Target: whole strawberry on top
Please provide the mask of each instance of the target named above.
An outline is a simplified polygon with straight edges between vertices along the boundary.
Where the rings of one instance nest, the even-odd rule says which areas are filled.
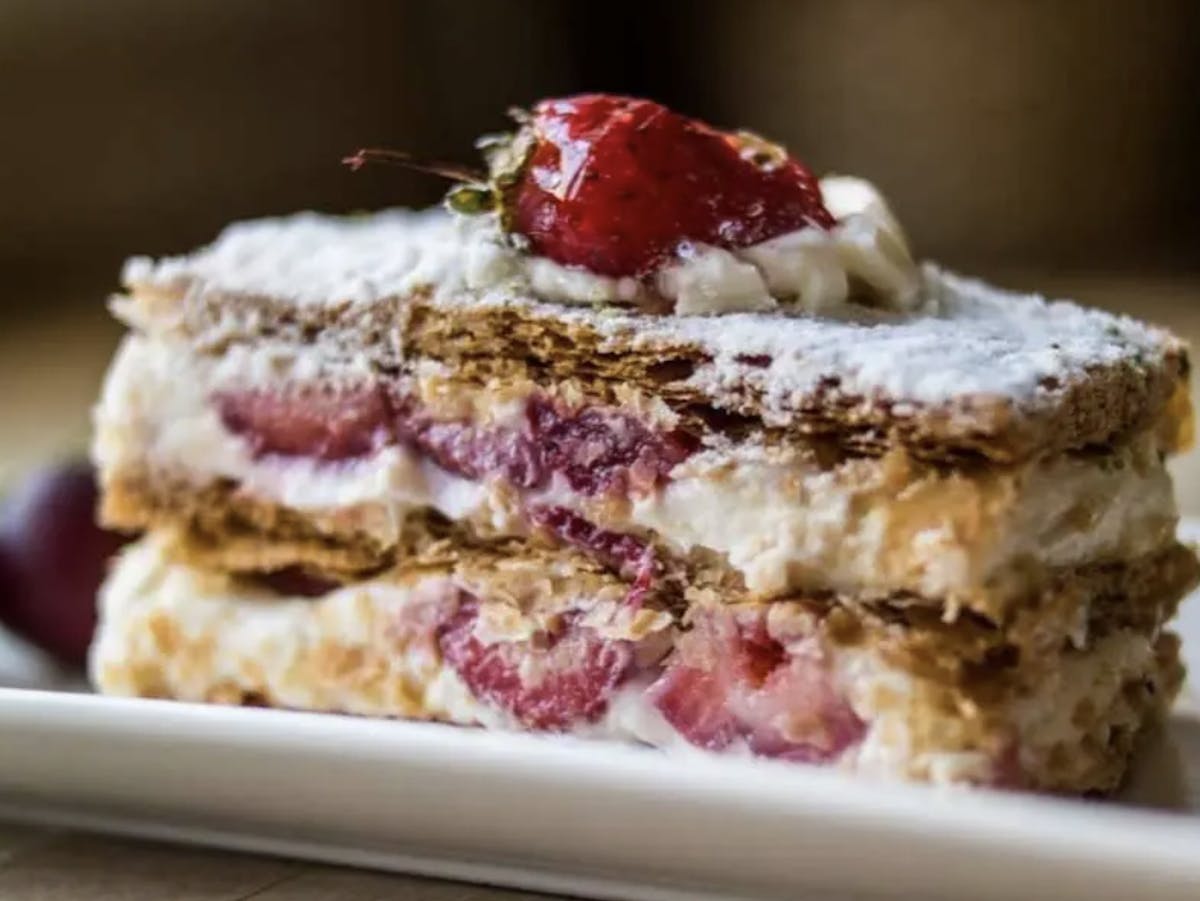
[[[817,179],[810,170],[781,147],[751,133],[722,131],[649,100],[605,94],[589,94],[540,101],[530,110],[513,110],[516,132],[486,137],[479,142],[488,164],[486,174],[453,164],[419,163],[402,152],[363,150],[346,160],[353,168],[373,159],[400,162],[459,180],[446,197],[449,208],[464,215],[488,214],[510,246],[526,258],[588,273],[601,281],[581,285],[562,275],[550,285],[539,281],[543,297],[574,302],[635,303],[653,296],[674,302],[676,312],[764,311],[789,301],[811,312],[822,312],[850,299],[898,309],[908,308],[916,292],[916,270],[897,222],[873,187],[859,179]],[[626,283],[615,288],[606,279]]]
[[[484,137],[479,143],[490,165],[486,176],[452,164],[412,164],[465,182],[447,196],[451,208],[466,214],[499,211],[506,231],[526,241],[529,251],[564,265],[577,266],[607,276],[644,276],[668,258],[686,241],[727,248],[745,247],[806,227],[832,228],[836,221],[824,204],[817,178],[782,148],[746,131],[724,132],[649,100],[606,94],[587,94],[538,102],[531,111],[511,111],[519,126],[515,133]],[[345,161],[355,168],[372,159],[406,162],[408,156],[392,151],[362,150]]]
[[[494,157],[507,166],[520,165],[514,174],[498,171],[499,202],[511,231],[528,238],[532,251],[566,265],[576,265],[609,276],[642,276],[670,256],[685,241],[729,248],[744,247],[808,226],[831,227],[835,220],[825,207],[817,180],[806,167],[779,148],[746,133],[728,134],[648,100],[593,94],[538,103],[505,154]]]

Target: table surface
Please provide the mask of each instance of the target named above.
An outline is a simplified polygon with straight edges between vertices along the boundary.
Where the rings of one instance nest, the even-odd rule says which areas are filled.
[[[370,899],[428,899],[432,901],[504,901],[545,896],[422,878],[376,873],[258,856],[96,836],[65,830],[0,824],[0,896],[65,901],[174,898],[183,901],[274,901],[280,899],[363,901]],[[99,307],[63,307],[38,319],[0,328],[0,420],[5,423],[4,446],[0,451],[0,483],[50,458],[78,451],[86,446],[89,409],[120,331]],[[1014,273],[1008,284],[1035,285],[1055,296],[1073,296],[1105,308],[1129,312],[1167,326],[1200,347],[1200,277],[1026,277]],[[1193,451],[1173,463],[1182,511],[1200,515],[1200,451]]]
[[[0,897],[54,901],[170,899],[185,901],[366,901],[389,899],[418,901],[515,901],[547,897],[527,893],[446,881],[371,872],[235,853],[12,825],[0,824]]]

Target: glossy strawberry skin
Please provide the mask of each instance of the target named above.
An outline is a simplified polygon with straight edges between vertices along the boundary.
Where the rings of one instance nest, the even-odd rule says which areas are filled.
[[[767,162],[756,160],[741,139],[674,112],[652,101],[598,94],[539,102],[525,128],[532,130],[533,146],[524,168],[507,201],[509,227],[529,240],[531,251],[565,265],[578,266],[606,276],[645,276],[689,241],[730,248],[747,246],[808,226],[831,227],[835,222],[823,203],[817,179],[800,163],[787,155]]]

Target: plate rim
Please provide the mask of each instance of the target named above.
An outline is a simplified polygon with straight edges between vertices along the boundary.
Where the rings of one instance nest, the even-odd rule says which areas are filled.
[[[265,760],[299,744],[310,761],[337,761],[377,773],[411,770],[475,784],[518,778],[546,787],[554,797],[598,797],[615,792],[632,806],[646,808],[664,797],[725,811],[743,825],[756,815],[801,829],[823,824],[910,849],[941,848],[986,858],[1026,861],[1031,879],[1039,869],[1069,869],[1080,874],[1092,899],[1106,886],[1135,884],[1181,898],[1200,890],[1200,817],[1098,802],[1001,793],[991,790],[867,781],[831,771],[768,761],[711,758],[700,753],[676,756],[603,742],[470,730],[444,724],[360,719],[320,714],[0,688],[0,735],[22,728],[28,746],[53,747],[57,741],[119,749],[186,749],[194,756],[211,750],[236,760]],[[642,897],[656,882],[639,879],[623,885],[608,874],[581,873],[577,882],[562,882],[544,866],[500,868],[464,874],[461,868],[434,861],[424,872],[532,888],[583,891],[594,897]],[[25,766],[24,791],[10,742],[0,743],[0,800],[9,815],[21,801],[62,809],[72,803],[70,791],[54,794],[46,770]],[[199,830],[185,812],[182,824],[162,815],[146,818],[138,834],[149,836],[154,828],[166,829],[185,840],[251,850],[233,823],[227,830]],[[129,831],[131,819],[95,806],[93,798],[80,807],[90,829]],[[428,853],[382,859],[350,860],[331,847],[327,860],[414,872],[413,859],[432,860]],[[311,846],[261,835],[261,850],[310,857]],[[1018,885],[1028,884],[1021,874],[1012,874]],[[136,810],[139,798],[126,796]]]

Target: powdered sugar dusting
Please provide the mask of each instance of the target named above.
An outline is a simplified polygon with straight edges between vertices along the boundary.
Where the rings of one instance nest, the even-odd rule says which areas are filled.
[[[865,311],[850,319],[733,315],[713,320],[677,320],[661,331],[698,342],[714,353],[713,363],[699,370],[693,381],[714,389],[732,379],[761,383],[768,405],[794,407],[787,395],[808,394],[823,383],[845,394],[933,404],[969,394],[1028,399],[1057,391],[1092,369],[1122,363],[1157,366],[1175,342],[1166,332],[1129,319],[1034,295],[1020,295],[948,273],[929,263],[922,268],[924,301],[915,315],[898,315]],[[742,359],[771,357],[768,367],[746,365]],[[642,329],[641,341],[655,341],[659,328]]]
[[[390,211],[362,217],[329,217],[310,213],[236,224],[226,229],[214,244],[191,255],[155,261],[142,257],[128,261],[123,274],[127,286],[267,295],[301,304],[363,303],[429,288],[435,303],[447,306],[522,306],[526,311],[590,327],[601,334],[612,349],[694,346],[710,359],[691,376],[694,387],[718,395],[743,386],[760,391],[765,412],[795,410],[801,397],[823,387],[848,396],[885,399],[902,415],[904,403],[939,404],[968,395],[1003,396],[1023,405],[1032,405],[1093,370],[1119,364],[1156,369],[1178,345],[1167,333],[1126,318],[1039,297],[1008,292],[925,265],[922,274],[922,298],[916,312],[904,314],[847,305],[842,315],[817,317],[796,313],[733,313],[712,317],[652,316],[621,308],[580,308],[548,303],[515,292],[505,277],[503,256],[469,232],[475,225],[439,212]]]
[[[226,228],[213,244],[193,254],[154,261],[145,257],[133,257],[124,267],[123,280],[127,285],[152,284],[166,287],[182,283],[196,283],[219,290],[270,295],[302,303],[363,302],[410,291],[421,284],[436,284],[454,274],[437,266],[440,259],[451,262],[453,254],[438,254],[438,249],[458,242],[450,218],[438,211],[422,213],[391,211],[371,216],[332,217],[313,213],[236,223]]]

